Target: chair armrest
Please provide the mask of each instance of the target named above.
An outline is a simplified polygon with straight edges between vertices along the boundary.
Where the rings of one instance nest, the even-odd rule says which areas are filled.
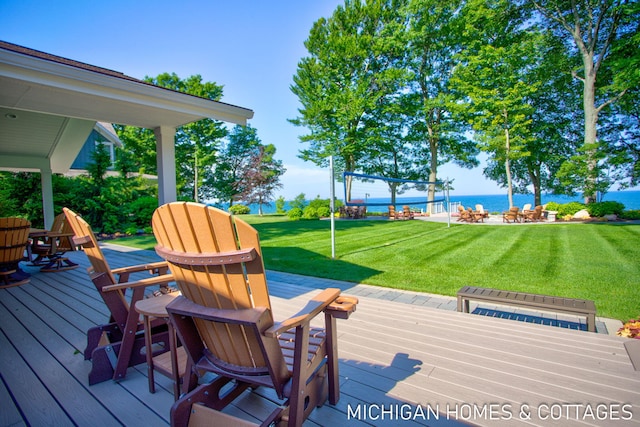
[[[155,276],[135,281],[129,282],[125,282],[112,285],[104,286],[101,290],[106,291],[125,290],[123,289],[142,287],[157,285],[167,284],[175,280],[172,274],[164,274],[166,275]]]
[[[54,238],[61,237],[70,237],[74,236],[74,233],[70,233],[54,232],[45,232],[47,233],[42,236],[49,238],[54,237]]]
[[[281,322],[276,322],[272,327],[265,331],[265,335],[271,337],[276,337],[283,332],[309,322],[313,318],[323,311],[340,296],[340,290],[335,288],[328,288],[318,294],[312,299],[297,313],[288,319]]]
[[[341,295],[334,300],[326,309],[325,311],[334,317],[344,319],[348,319],[350,315],[354,312],[359,301],[358,298],[350,296],[343,296]]]
[[[144,271],[148,271],[152,272],[156,270],[160,270],[164,269],[168,270],[168,263],[165,261],[161,261],[159,262],[129,266],[112,269],[111,273],[115,275],[119,275],[123,274],[139,272]]]

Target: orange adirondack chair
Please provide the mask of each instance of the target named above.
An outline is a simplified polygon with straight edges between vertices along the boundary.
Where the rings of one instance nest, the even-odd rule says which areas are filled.
[[[185,381],[187,394],[177,401],[171,409],[171,422],[173,426],[193,425],[200,418],[210,425],[229,422],[230,416],[220,411],[248,387],[266,386],[274,389],[283,403],[264,422],[300,426],[313,409],[327,401],[334,405],[339,400],[336,318],[347,318],[355,309],[358,299],[341,296],[339,289],[326,289],[317,295],[296,315],[282,322],[274,322],[257,231],[247,223],[215,208],[193,203],[176,202],[162,206],[154,213],[152,224],[158,244],[155,251],[167,260],[182,294],[166,307],[193,368],[191,377]],[[197,385],[197,376],[208,372],[216,373],[218,377],[210,383]],[[324,329],[309,326],[311,319],[324,312]],[[230,387],[221,397],[221,390],[230,383]]]
[[[18,267],[19,263],[23,258],[27,243],[31,223],[26,219],[14,217],[0,218],[0,289],[10,287],[22,285],[30,282],[29,275],[19,271]]]
[[[537,205],[533,210],[530,210],[525,213],[523,213],[523,220],[526,222],[535,222],[542,221],[543,217],[542,216],[543,207],[541,205]]]
[[[154,285],[167,286],[173,279],[168,270],[166,262],[159,262],[112,269],[109,266],[90,226],[85,220],[71,210],[64,208],[64,213],[75,235],[74,240],[75,244],[82,246],[91,264],[88,272],[91,279],[111,313],[108,323],[95,326],[87,331],[87,346],[84,352],[85,360],[92,360],[92,369],[89,375],[89,384],[92,385],[109,379],[120,380],[124,378],[128,367],[146,362],[145,344],[143,324],[134,308],[136,302],[144,297],[145,288]],[[157,320],[152,323],[152,343],[161,345],[154,345],[154,356],[169,350],[169,338],[165,321]],[[131,273],[148,271],[159,275],[128,283]],[[111,360],[115,355],[117,359],[113,366]],[[132,291],[129,298],[128,290]]]
[[[473,215],[473,211],[469,208],[470,209],[465,209],[462,205],[458,205],[458,209],[459,215],[458,222],[476,222],[474,217]]]
[[[408,205],[404,205],[403,207],[402,218],[405,219],[414,219],[414,215],[409,206]]]
[[[520,216],[519,207],[515,206],[509,209],[509,211],[503,212],[503,222],[511,223],[520,222]]]
[[[399,218],[401,217],[401,213],[397,212],[395,206],[393,205],[389,205],[388,208],[388,217],[390,220],[394,220]]]

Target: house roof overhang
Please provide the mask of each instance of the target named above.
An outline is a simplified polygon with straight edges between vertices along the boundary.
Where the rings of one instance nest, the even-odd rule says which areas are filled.
[[[163,127],[176,127],[206,118],[244,125],[254,115],[249,109],[198,97],[159,87],[114,71],[74,61],[0,41],[0,170],[22,170],[26,171],[49,170],[54,173],[66,173],[77,155],[96,122],[106,122],[152,129]]]

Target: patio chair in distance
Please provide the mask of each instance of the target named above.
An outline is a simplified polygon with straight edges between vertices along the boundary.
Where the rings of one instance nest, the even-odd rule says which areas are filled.
[[[396,209],[394,205],[389,205],[388,208],[388,219],[393,220],[394,220],[399,218],[401,214],[400,213],[396,211]]]
[[[152,224],[157,241],[156,252],[168,262],[182,295],[167,305],[167,311],[186,350],[193,370],[190,378],[185,378],[186,394],[174,404],[171,410],[171,426],[195,425],[198,419],[214,425],[218,422],[238,426],[242,419],[229,424],[230,415],[219,412],[248,387],[266,386],[273,389],[283,402],[267,418],[263,425],[275,422],[279,425],[300,426],[314,408],[323,405],[327,398],[331,404],[337,404],[339,396],[336,318],[347,318],[355,310],[357,299],[340,295],[340,289],[326,289],[315,296],[294,316],[281,322],[274,322],[257,230],[247,223],[219,209],[195,203],[175,202],[160,206],[153,215]],[[218,375],[212,382],[197,385],[197,376],[208,373]],[[310,326],[311,319],[324,313],[324,329]]]
[[[402,218],[407,220],[412,219],[414,219],[414,215],[409,206],[408,205],[404,205],[403,207]]]
[[[465,209],[462,205],[458,205],[458,209],[459,217],[457,221],[460,222],[476,222],[474,217],[473,212],[469,207],[469,209]]]
[[[64,212],[55,217],[51,230],[33,238],[33,242],[28,249],[30,258],[33,253],[37,257],[31,261],[32,265],[43,265],[40,270],[43,272],[52,272],[63,271],[77,268],[78,264],[74,263],[64,256],[65,253],[76,250],[76,246],[73,242],[74,233],[67,221]]]
[[[21,218],[11,217],[0,218],[0,289],[10,287],[23,285],[30,282],[29,275],[20,271],[18,267],[19,262],[23,260],[31,224],[28,220]]]
[[[475,210],[474,212],[481,217],[481,221],[484,222],[484,219],[489,217],[489,212],[485,210],[482,204],[476,204],[475,206]]]
[[[143,324],[140,320],[140,316],[134,308],[136,302],[144,297],[145,287],[155,285],[166,286],[172,279],[165,262],[152,263],[112,269],[110,268],[90,226],[81,216],[64,207],[64,213],[75,235],[74,242],[83,248],[91,264],[87,271],[91,279],[111,313],[108,323],[95,326],[87,330],[87,346],[84,352],[85,360],[92,360],[92,368],[89,374],[89,384],[92,385],[109,379],[120,380],[124,378],[128,367],[146,362],[146,355],[143,351],[145,345]],[[165,321],[158,319],[152,323],[152,339],[155,356],[169,350],[169,338]],[[159,275],[132,282],[128,282],[131,273],[148,271]],[[132,292],[130,297],[127,295],[129,288]]]
[[[538,205],[532,210],[527,211],[529,212],[523,213],[523,221],[526,222],[535,222],[542,221],[543,217],[542,216],[543,207],[540,205]]]
[[[512,223],[520,222],[520,214],[519,207],[515,206],[511,207],[508,211],[504,212],[503,213],[503,222]]]

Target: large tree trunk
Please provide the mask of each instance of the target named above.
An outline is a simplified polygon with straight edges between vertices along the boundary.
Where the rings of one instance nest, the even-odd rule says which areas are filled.
[[[530,170],[529,172],[529,176],[531,181],[533,185],[534,193],[534,206],[537,206],[542,204],[541,193],[541,182],[539,174],[537,176],[535,172],[534,172]]]
[[[507,187],[509,207],[513,207],[513,196],[512,179],[510,167],[510,136],[508,127],[505,127],[505,172],[507,180]],[[505,119],[505,123],[507,123],[508,115],[507,111],[503,112]]]
[[[584,187],[584,200],[586,204],[597,201],[595,191],[597,182],[598,168],[596,157],[596,152],[598,112],[595,98],[596,72],[593,62],[593,55],[587,52],[583,52],[583,62],[585,69],[585,74],[583,90],[584,125],[584,140],[583,144],[586,149],[585,154],[587,157],[587,172],[586,181]]]
[[[430,138],[430,165],[429,182],[432,182],[434,184],[429,184],[428,189],[428,197],[427,212],[430,214],[434,213],[433,210],[433,202],[435,198],[436,187],[435,182],[437,180],[438,152],[438,146],[436,138]]]

